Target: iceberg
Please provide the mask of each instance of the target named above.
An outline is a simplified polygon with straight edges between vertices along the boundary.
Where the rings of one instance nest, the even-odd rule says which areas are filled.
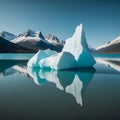
[[[76,28],[75,32],[72,37],[67,39],[62,51],[62,52],[51,55],[50,56],[40,57],[41,55],[37,53],[37,55],[33,56],[33,58],[30,59],[30,61],[32,60],[31,59],[33,60],[32,61],[37,61],[36,65],[35,65],[31,62],[29,62],[28,63],[28,67],[33,67],[48,68],[57,70],[68,69],[74,68],[87,67],[92,67],[95,63],[95,62],[94,58],[93,58],[88,46],[87,42],[86,41],[85,32],[84,32],[82,24]]]
[[[49,49],[45,50],[40,50],[28,61],[27,66],[32,67],[39,67],[40,65],[40,63],[39,63],[41,59],[48,57],[56,53],[56,51],[53,51]]]

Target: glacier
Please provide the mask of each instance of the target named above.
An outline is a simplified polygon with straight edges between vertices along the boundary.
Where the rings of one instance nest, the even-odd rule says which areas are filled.
[[[89,49],[86,39],[84,29],[82,24],[81,24],[76,28],[75,32],[72,37],[67,39],[62,51],[63,52],[53,54],[49,56],[40,57],[41,55],[39,54],[38,56],[39,51],[37,54],[38,55],[32,56],[34,57],[30,59],[27,65],[29,67],[33,67],[48,68],[57,70],[68,69],[74,68],[87,67],[92,67],[95,63],[95,61]],[[33,62],[36,61],[36,62],[34,65]],[[42,52],[44,52],[43,50]]]

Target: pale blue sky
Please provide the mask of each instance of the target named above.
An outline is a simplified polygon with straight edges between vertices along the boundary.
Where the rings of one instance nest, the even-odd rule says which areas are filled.
[[[111,40],[120,35],[120,7],[120,2],[117,0],[64,0],[0,0],[0,31],[4,30],[12,33],[17,34],[21,33],[27,30],[28,29],[36,30],[40,30],[42,31],[44,35],[50,33],[55,34],[61,39],[65,39],[69,37],[73,34],[76,27],[78,24],[83,23],[86,34],[87,40],[90,45],[94,47],[106,43],[106,42]]]

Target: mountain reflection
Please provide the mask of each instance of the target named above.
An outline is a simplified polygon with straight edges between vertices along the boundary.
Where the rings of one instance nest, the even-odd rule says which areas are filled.
[[[120,59],[116,60],[118,59],[114,60],[107,60],[101,59],[97,59],[97,62],[101,63],[111,68],[112,68],[117,71],[120,72]]]
[[[70,94],[75,98],[76,102],[82,106],[83,105],[82,96],[84,95],[86,88],[88,84],[92,79],[93,75],[95,71],[95,70],[96,69],[92,68],[85,70],[81,69],[83,70],[76,70],[78,71],[71,70],[57,71],[45,69],[31,68],[26,69],[28,70],[29,76],[31,76],[36,84],[39,85],[43,85],[47,82],[50,82],[55,84],[57,89],[58,89],[67,93],[68,94]]]
[[[27,65],[27,60],[0,60],[0,75],[7,76],[7,75],[11,75],[17,72],[21,73],[25,75],[27,75],[27,68],[26,63]]]

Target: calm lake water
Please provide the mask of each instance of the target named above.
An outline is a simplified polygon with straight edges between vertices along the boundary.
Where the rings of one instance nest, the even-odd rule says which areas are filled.
[[[61,120],[120,120],[120,65],[119,54],[117,58],[112,60],[112,57],[105,57],[109,59],[104,59],[104,57],[98,56],[96,58],[97,63],[95,64],[93,68],[80,69],[68,71],[62,71],[44,70],[36,68],[32,69],[26,67],[27,60],[0,60],[0,120],[19,120],[17,119],[24,120],[43,120],[47,119],[56,120],[60,119]]]

